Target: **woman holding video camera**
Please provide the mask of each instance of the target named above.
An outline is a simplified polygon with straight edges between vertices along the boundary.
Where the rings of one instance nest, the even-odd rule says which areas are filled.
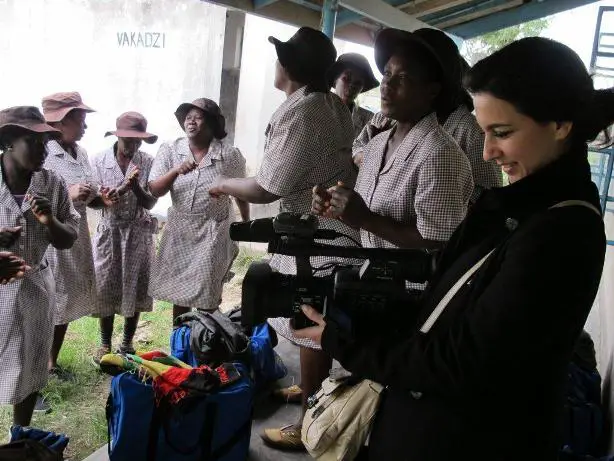
[[[496,161],[509,178],[511,185],[484,193],[451,238],[439,260],[439,267],[418,309],[414,323],[405,325],[402,332],[380,332],[365,342],[352,337],[308,307],[303,310],[318,325],[295,333],[318,342],[349,371],[387,386],[371,434],[367,457],[372,460],[392,459],[409,461],[462,459],[483,460],[557,460],[560,415],[563,410],[567,365],[598,290],[605,254],[605,237],[597,189],[592,182],[586,144],[614,121],[614,90],[596,90],[582,60],[567,46],[544,38],[526,38],[511,44],[478,63],[465,78],[473,97],[478,121],[485,133],[484,159]]]

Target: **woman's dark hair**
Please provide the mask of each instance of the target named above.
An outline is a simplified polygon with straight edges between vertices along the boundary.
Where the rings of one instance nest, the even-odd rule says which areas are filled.
[[[458,99],[458,103],[466,106],[471,113],[474,109],[473,101],[471,96],[462,85],[459,89]],[[460,58],[461,70],[461,80],[465,80],[464,79],[471,69],[471,67],[467,61],[461,56]]]
[[[592,141],[614,121],[614,93],[612,89],[602,90],[595,90],[591,78],[579,56],[567,46],[549,39],[537,37],[532,37],[516,41],[474,65],[465,77],[465,85],[471,93],[489,93],[512,104],[518,111],[540,123],[553,122],[572,122],[571,142],[577,145]]]
[[[32,132],[23,128],[14,126],[10,126],[0,130],[0,151],[4,152],[10,148],[16,140],[24,136],[31,134]]]
[[[306,86],[306,94],[317,92],[328,93],[330,90],[326,76],[326,70],[310,69],[306,69],[299,65],[287,65],[289,66],[284,68],[291,80],[298,82]]]

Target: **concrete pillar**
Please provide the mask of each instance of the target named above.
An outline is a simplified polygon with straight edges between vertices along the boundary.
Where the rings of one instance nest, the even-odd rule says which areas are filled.
[[[227,9],[222,64],[222,74],[220,90],[220,99],[219,104],[222,112],[226,119],[226,130],[228,134],[227,141],[233,144],[235,132],[236,115],[239,92],[239,84],[241,65],[241,61],[245,23],[245,13],[240,11],[228,10]]]

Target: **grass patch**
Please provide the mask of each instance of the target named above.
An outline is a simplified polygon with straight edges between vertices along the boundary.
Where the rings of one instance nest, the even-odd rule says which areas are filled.
[[[67,434],[70,439],[70,452],[74,460],[84,459],[107,442],[107,426],[105,414],[105,406],[111,378],[98,372],[91,363],[91,357],[99,345],[99,333],[98,320],[93,318],[83,318],[70,324],[58,362],[76,375],[74,381],[65,382],[52,378],[43,392],[54,410],[48,415],[34,415],[32,426],[48,430]],[[142,314],[135,336],[135,345],[137,349],[151,350],[158,349],[169,351],[169,337],[171,330],[172,307],[169,303],[157,301],[152,312]],[[240,293],[243,276],[252,262],[261,258],[265,253],[242,246],[232,268],[236,275],[224,288],[222,309],[233,307],[240,303]],[[12,410],[10,406],[0,406],[0,427],[5,428],[0,434],[0,443],[8,442],[8,430],[12,421]],[[113,344],[115,349],[121,342],[124,322],[122,317],[116,316],[114,325]]]
[[[245,246],[240,246],[239,253],[237,257],[234,262],[232,269],[237,275],[244,276],[250,264],[255,261],[260,260],[266,253],[262,251],[255,250]]]
[[[83,318],[70,324],[66,339],[58,362],[76,375],[73,381],[66,382],[51,378],[43,392],[52,407],[52,412],[46,415],[34,415],[32,426],[67,434],[70,439],[70,451],[74,460],[82,460],[107,442],[107,426],[105,414],[105,405],[109,389],[110,377],[98,372],[92,364],[90,358],[99,344],[98,320],[93,318]],[[152,312],[142,314],[135,338],[137,348],[169,350],[169,337],[172,313],[170,304],[157,301]],[[12,410],[10,406],[1,406],[0,411],[0,425],[7,430],[0,432],[2,443],[6,443],[8,438],[7,432],[12,420]],[[123,317],[116,316],[114,328],[114,345],[120,345],[123,329]]]

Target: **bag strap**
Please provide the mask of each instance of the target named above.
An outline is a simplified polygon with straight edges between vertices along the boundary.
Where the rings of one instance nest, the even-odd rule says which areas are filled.
[[[484,263],[495,250],[493,249],[475,264],[459,279],[439,302],[433,311],[424,323],[420,329],[420,332],[427,333],[432,327],[438,319],[445,309],[447,305],[453,298],[460,289],[467,281]]]
[[[460,289],[468,280],[472,275],[476,273],[490,256],[497,248],[494,248],[476,263],[456,282],[439,302],[433,311],[429,316],[420,329],[420,333],[428,333],[445,309],[450,301],[451,301]],[[568,200],[557,203],[549,208],[550,209],[560,208],[572,206],[581,206],[593,210],[601,219],[601,212],[595,206],[588,202],[580,200]]]
[[[111,455],[111,415],[112,411],[113,403],[112,393],[110,391],[105,406],[105,415],[107,423],[107,448],[109,459]]]
[[[586,208],[590,209],[596,213],[601,218],[602,214],[597,207],[590,203],[586,201],[578,200],[567,200],[558,203],[550,207],[549,209],[561,208],[571,206],[582,206]]]

